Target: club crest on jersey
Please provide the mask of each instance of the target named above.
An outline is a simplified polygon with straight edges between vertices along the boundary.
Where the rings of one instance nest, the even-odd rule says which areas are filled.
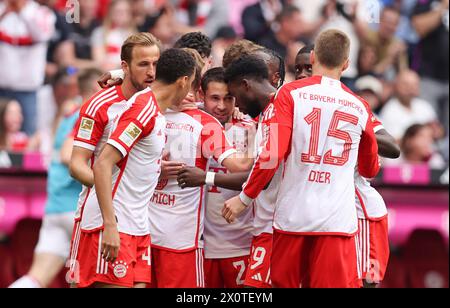
[[[93,119],[91,119],[83,117],[81,120],[81,124],[79,129],[77,137],[82,139],[89,140],[91,139],[92,133],[94,128],[95,122]]]
[[[129,147],[131,147],[133,144],[138,138],[142,132],[142,131],[136,124],[132,123],[130,123],[126,129],[119,138],[122,142],[123,142]]]
[[[118,278],[123,278],[125,277],[127,273],[128,267],[127,263],[122,261],[116,261],[112,266],[114,275]]]
[[[161,179],[160,181],[159,179],[157,186],[156,185],[156,190],[162,190],[166,187],[168,183],[168,179]]]

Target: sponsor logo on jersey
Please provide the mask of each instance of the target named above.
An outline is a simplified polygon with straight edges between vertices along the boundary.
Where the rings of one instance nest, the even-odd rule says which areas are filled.
[[[142,132],[142,131],[136,124],[132,123],[130,123],[126,129],[119,138],[122,142],[123,142],[129,147],[131,147],[133,144],[138,138]]]
[[[77,137],[81,139],[88,140],[92,139],[91,138],[95,123],[96,122],[92,119],[87,118],[83,117],[81,120],[81,124],[79,129]]]
[[[127,263],[122,261],[117,261],[112,265],[113,267],[113,271],[114,275],[118,278],[123,278],[125,277],[127,273],[128,267]]]

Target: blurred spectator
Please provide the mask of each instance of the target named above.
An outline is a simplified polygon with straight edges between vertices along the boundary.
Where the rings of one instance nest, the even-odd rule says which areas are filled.
[[[17,101],[5,98],[0,98],[0,151],[4,150],[12,152],[19,152],[24,151],[27,147],[28,142],[28,138],[26,134],[20,131],[23,121],[23,117],[21,107]]]
[[[383,86],[381,82],[375,77],[369,75],[358,78],[355,83],[355,87],[357,94],[363,98],[363,99],[369,103],[371,109],[374,113],[378,113],[381,107],[380,99],[383,92]]]
[[[30,141],[30,148],[41,152],[47,159],[51,151],[54,134],[61,118],[67,111],[68,102],[77,98],[79,93],[77,77],[77,70],[72,67],[59,69],[57,73],[52,79],[50,84],[43,87],[38,94],[38,128],[37,132]]]
[[[179,32],[182,33],[198,31],[203,31],[210,37],[214,37],[220,27],[228,25],[228,20],[229,8],[228,1],[218,0],[178,0],[176,4],[176,18],[180,25]]]
[[[382,110],[380,114],[381,119],[387,131],[391,133],[394,138],[400,140],[409,126],[416,124],[428,124],[437,121],[437,117],[435,112],[429,103],[419,98],[420,93],[419,91],[420,79],[416,72],[409,70],[404,70],[398,74],[395,86],[395,97],[388,101]]]
[[[121,62],[120,57],[121,46],[128,37],[136,31],[133,21],[130,2],[127,0],[113,0],[110,4],[107,16],[106,16],[102,26],[94,30],[91,41],[92,45],[92,52],[94,61],[104,70],[109,70],[118,68]]]
[[[93,33],[95,29],[99,27],[100,24],[96,17],[98,8],[98,2],[90,0],[79,0],[80,16],[80,22],[71,24],[72,28],[69,37],[73,44],[74,49],[71,53],[75,58],[74,65],[79,68],[94,67],[95,63],[93,59],[91,43]]]
[[[400,20],[400,13],[392,7],[385,7],[381,13],[379,29],[375,31],[368,29],[365,35],[365,39],[364,43],[374,48],[376,56],[376,63],[374,68],[374,72],[391,80],[395,78],[395,73],[401,70],[408,68],[408,58],[406,50],[407,49],[406,44],[395,37],[395,36]],[[391,73],[388,78],[387,73]]]
[[[34,133],[36,129],[36,95],[37,91],[43,83],[45,74],[46,57],[48,42],[54,34],[55,16],[47,7],[39,5],[37,2],[29,0],[4,0],[0,5],[0,96],[11,97],[17,100],[21,105],[24,116],[23,128],[26,133],[30,135]]]
[[[439,115],[441,120],[447,129],[449,124],[449,53],[449,0],[443,0],[439,1],[433,0],[420,0],[416,5],[412,19],[412,23],[420,38],[419,47],[420,57],[415,65],[422,77],[421,86],[422,96],[432,103]]]
[[[160,40],[164,48],[168,48],[172,46],[174,42],[174,38],[176,37],[176,29],[173,18],[173,12],[165,8],[154,15],[147,17],[146,21],[141,30],[144,32],[149,32],[151,33]]]
[[[212,44],[212,67],[222,67],[223,57],[226,49],[230,47],[237,39],[237,35],[235,31],[232,27],[227,26],[219,29],[219,30]]]
[[[283,6],[282,1],[278,0],[261,0],[256,3],[252,5],[245,8],[242,14],[242,21],[244,29],[245,35],[244,34],[245,39],[257,42],[263,37],[270,35],[272,33],[271,26],[275,20],[277,16],[281,13]]]
[[[430,168],[437,169],[442,169],[446,167],[446,165],[442,157],[435,149],[432,129],[428,125],[420,124],[415,124],[407,129],[401,141],[402,156],[397,160],[389,160],[385,163],[389,165],[418,164],[428,164]]]
[[[375,68],[377,61],[377,57],[376,50],[373,46],[369,45],[362,45],[359,52],[358,61],[358,76],[372,75],[377,76],[376,71],[375,73]]]
[[[229,12],[230,10],[229,18],[229,22],[230,24],[235,30],[240,37],[244,37],[244,28],[242,24],[243,23],[242,16],[244,9],[258,2],[258,0],[228,0],[229,4]]]
[[[72,65],[74,60],[73,49],[73,42],[69,38],[71,30],[71,25],[67,21],[64,13],[56,10],[55,5],[57,0],[35,0],[40,4],[47,7],[52,10],[56,18],[55,23],[55,31],[49,43],[47,57],[46,78],[53,76],[57,71],[59,66],[65,66]]]
[[[304,32],[303,30],[304,26],[300,10],[294,6],[286,6],[276,18],[277,24],[276,30],[258,39],[258,43],[267,48],[274,50],[284,58],[286,58],[288,54],[288,50],[292,44],[296,44],[295,49],[295,56],[299,49],[298,41]]]

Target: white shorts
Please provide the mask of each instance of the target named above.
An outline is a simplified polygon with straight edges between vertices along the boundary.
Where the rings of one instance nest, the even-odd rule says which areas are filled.
[[[40,231],[39,240],[35,250],[35,254],[40,254],[44,253],[57,255],[65,259],[69,258],[71,241],[73,229],[75,212],[68,212],[70,213],[56,214],[48,214],[44,216],[42,225]]]

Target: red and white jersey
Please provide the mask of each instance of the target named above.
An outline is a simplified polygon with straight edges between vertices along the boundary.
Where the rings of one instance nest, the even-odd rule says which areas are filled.
[[[121,152],[123,158],[114,169],[112,178],[113,192],[113,204],[118,224],[118,232],[136,236],[142,236],[150,234],[150,229],[148,217],[148,201],[151,197],[157,184],[161,169],[161,160],[165,142],[165,118],[161,113],[153,92],[149,88],[134,95],[129,101],[130,107],[119,118],[115,123],[115,127],[107,143]],[[94,231],[103,228],[102,217],[94,187],[88,197],[81,220],[81,228],[85,231]]]
[[[244,211],[242,215],[232,224],[228,224],[222,216],[223,207],[226,201],[238,195],[241,192],[224,189],[215,186],[209,187],[208,185],[206,196],[206,214],[204,234],[205,250],[205,257],[208,259],[218,259],[231,258],[249,255],[251,246],[252,238],[253,210],[250,207]],[[242,121],[234,121],[225,125],[225,133],[227,138],[239,154],[246,154],[249,149],[248,142],[250,134],[254,133],[255,123],[252,119],[245,119]],[[209,171],[217,173],[227,173],[227,169],[218,164],[216,160],[210,158]]]
[[[258,158],[240,196],[243,202],[250,204],[266,186],[273,176],[282,160],[285,164],[276,203],[274,219],[274,228],[283,232],[307,235],[354,235],[358,229],[355,196],[354,171],[357,164],[360,174],[367,177],[374,177],[379,170],[378,148],[371,121],[371,112],[367,103],[361,100],[340,82],[326,77],[317,76],[289,83],[280,89],[274,102],[275,116],[271,124],[268,142],[264,151]]]
[[[357,210],[357,214],[359,219],[378,220],[388,215],[387,207],[382,197],[376,189],[372,187],[368,179],[365,178],[360,175],[356,169],[355,172],[356,202]],[[376,133],[384,128],[381,122],[374,116],[372,118],[372,123],[374,128],[374,132]]]
[[[181,190],[176,179],[160,181],[150,201],[149,212],[152,240],[152,245],[157,248],[175,251],[187,251],[203,247],[203,237],[205,209],[204,203],[205,199],[204,187],[186,188]],[[226,139],[223,126],[213,117],[202,110],[192,110],[194,111],[178,112],[169,111],[165,114],[167,122],[166,129],[167,140],[165,151],[170,153],[170,161],[182,162],[189,166],[194,166],[207,171],[209,159],[213,157],[221,164],[228,157],[237,152]]]
[[[90,164],[93,166],[95,160],[100,154],[109,137],[116,118],[128,108],[127,101],[123,94],[120,86],[116,86],[108,89],[104,89],[100,91],[81,107],[79,118],[74,128],[74,146],[86,149],[93,152]],[[78,202],[78,206],[75,218],[80,219],[84,205],[90,192],[88,187],[83,186]]]
[[[282,165],[280,165],[267,189],[263,190],[254,201],[254,210],[253,233],[254,236],[258,236],[264,233],[273,234],[273,220],[278,191],[282,176]],[[268,141],[270,124],[274,116],[274,107],[273,103],[275,96],[273,96],[269,105],[265,109],[263,113],[260,117],[255,142],[255,157],[258,157],[262,153],[267,142]]]

